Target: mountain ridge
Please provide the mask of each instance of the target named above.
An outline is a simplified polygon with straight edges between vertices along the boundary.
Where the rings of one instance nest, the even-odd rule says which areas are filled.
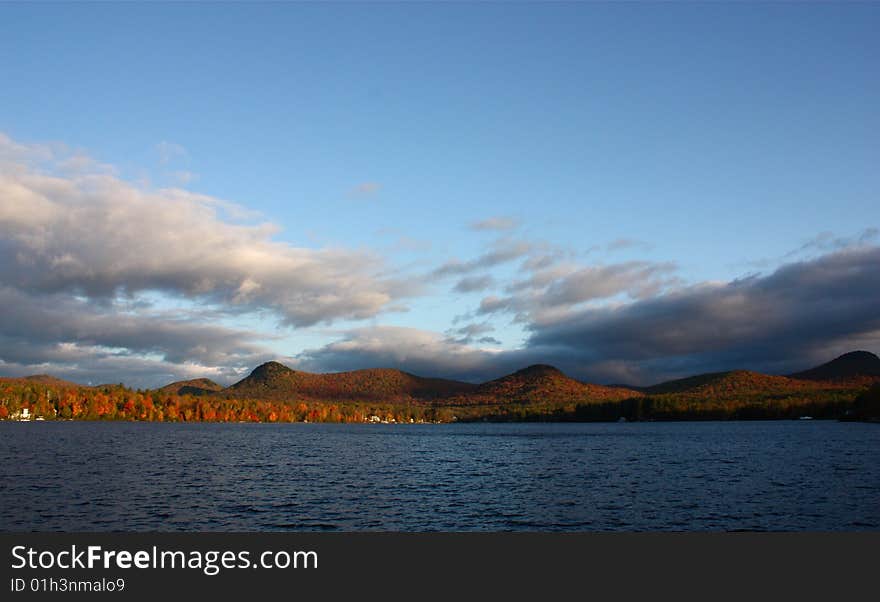
[[[27,376],[15,377],[0,377],[0,381],[11,382],[28,382],[67,388],[80,387],[88,387],[90,386],[62,379],[49,374],[36,374]]]
[[[311,400],[369,401],[382,400],[431,400],[469,391],[475,388],[473,384],[446,379],[423,377],[392,368],[374,368],[332,373],[314,373],[294,370],[278,362],[267,362],[257,367],[246,377],[223,390],[221,394],[228,397],[238,398],[285,399],[293,396]]]
[[[708,373],[662,383],[640,389],[584,383],[547,364],[535,364],[481,384],[417,376],[397,369],[377,368],[322,374],[299,371],[273,361],[255,367],[248,376],[225,388],[207,378],[180,381],[152,390],[130,390],[123,385],[81,386],[46,375],[0,379],[0,420],[25,420],[24,408],[38,419],[248,422],[390,422],[525,421],[716,420],[789,419],[803,417],[875,420],[878,376],[872,376],[873,357],[859,352],[819,366],[813,380],[741,370]],[[873,394],[865,393],[874,384]]]
[[[554,366],[546,364],[534,364],[495,379],[477,384],[441,378],[425,377],[392,368],[372,368],[330,373],[315,373],[296,370],[276,361],[265,362],[254,368],[246,377],[226,388],[206,377],[177,381],[152,390],[164,394],[284,401],[359,402],[447,403],[451,405],[481,405],[577,402],[582,403],[608,402],[632,398],[667,396],[722,399],[742,395],[789,395],[844,386],[867,386],[880,380],[880,357],[867,351],[852,351],[813,368],[787,375],[772,375],[746,370],[735,370],[699,374],[642,387],[623,385],[603,385],[585,382],[570,377]],[[0,377],[1,381],[44,384],[60,387],[87,387],[46,374],[23,377]]]
[[[585,383],[568,376],[556,367],[544,364],[535,364],[499,378],[478,385],[473,392],[465,397],[455,397],[451,401],[456,404],[547,403],[612,401],[641,396],[640,392],[632,389]]]

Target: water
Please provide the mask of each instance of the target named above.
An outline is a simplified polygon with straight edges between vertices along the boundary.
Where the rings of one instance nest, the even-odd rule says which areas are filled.
[[[880,425],[818,421],[572,424],[333,425],[329,424],[176,424],[100,422],[0,423],[0,531],[160,531],[369,530],[406,531],[541,530],[880,530]]]

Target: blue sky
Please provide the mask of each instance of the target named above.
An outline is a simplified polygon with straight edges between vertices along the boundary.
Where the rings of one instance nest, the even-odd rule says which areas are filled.
[[[181,285],[189,275],[125,260],[58,276],[58,258],[119,253],[96,240],[74,241],[35,264],[64,282],[37,286],[17,272],[6,274],[7,294],[68,295],[57,302],[88,302],[88,311],[111,320],[117,311],[146,322],[153,320],[250,332],[254,346],[226,366],[201,354],[197,333],[171,343],[105,341],[81,324],[26,357],[0,356],[8,373],[52,371],[83,380],[120,372],[132,382],[147,384],[200,371],[229,381],[258,358],[277,357],[309,369],[339,369],[379,363],[473,379],[496,375],[519,362],[552,358],[582,378],[649,380],[736,361],[750,367],[779,370],[808,363],[856,343],[878,351],[874,324],[827,333],[823,341],[755,354],[756,340],[723,346],[606,357],[588,341],[576,349],[538,348],[548,329],[617,309],[749,278],[771,278],[780,267],[808,265],[840,254],[872,264],[876,240],[880,147],[879,7],[874,4],[584,4],[3,5],[0,9],[0,130],[7,139],[7,174],[23,169],[80,183],[90,169],[112,170],[115,192],[99,206],[126,209],[124,184],[145,195],[173,188],[204,196],[165,201],[199,204],[206,198],[234,202],[238,211],[216,210],[216,231],[271,222],[274,230],[261,241],[323,254],[335,249],[367,262],[321,269],[356,270],[360,283],[338,282],[320,294],[344,298],[312,323],[290,307],[290,290],[311,286],[276,273],[254,276],[241,254],[229,259],[241,269],[220,273],[204,287]],[[22,256],[24,202],[8,195],[3,252]],[[154,224],[131,213],[159,248],[173,221]],[[99,161],[74,173],[60,163],[73,156]],[[247,281],[265,291],[253,298],[229,293]],[[486,299],[506,300],[505,310],[479,312]],[[0,344],[10,350],[25,334],[9,330]],[[472,267],[441,275],[437,270],[452,260]],[[60,205],[92,202],[88,196],[51,200]],[[477,261],[500,248],[512,259]],[[472,325],[482,342],[453,331]],[[521,284],[537,273],[544,288]],[[165,262],[194,261],[184,253]],[[77,346],[76,359],[58,351]],[[143,253],[160,255],[145,242]]]

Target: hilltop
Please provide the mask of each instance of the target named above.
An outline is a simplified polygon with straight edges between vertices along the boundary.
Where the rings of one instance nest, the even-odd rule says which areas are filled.
[[[83,385],[70,381],[64,380],[48,374],[39,374],[21,377],[0,377],[0,382],[31,383],[63,388],[87,387]]]
[[[586,403],[600,401],[618,400],[642,395],[637,391],[621,387],[611,387],[580,382],[568,376],[554,366],[536,364],[503,377],[479,385],[466,396],[458,396],[452,402],[460,404],[501,404],[508,403],[531,404],[554,404],[576,402]]]
[[[665,395],[670,394],[685,395],[693,397],[719,399],[747,394],[774,394],[817,389],[816,383],[780,376],[770,375],[744,370],[736,370],[726,372],[708,373],[665,382],[641,389],[647,395]]]
[[[790,375],[791,378],[815,381],[845,381],[849,380],[870,381],[880,380],[880,357],[870,352],[864,351],[854,351],[842,355],[831,361],[814,368]]]
[[[474,390],[476,385],[452,380],[422,377],[394,369],[367,369],[345,372],[320,374],[294,370],[277,362],[268,362],[254,369],[249,376],[224,390],[223,395],[229,397],[254,399],[291,400],[301,399],[333,401],[391,401],[436,400],[459,394],[465,394]]]
[[[166,393],[171,393],[177,395],[206,395],[223,390],[223,386],[207,378],[198,378],[187,380],[174,382],[160,388],[159,391]]]

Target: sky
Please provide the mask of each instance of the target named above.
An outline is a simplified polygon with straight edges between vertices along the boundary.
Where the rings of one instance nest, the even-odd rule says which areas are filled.
[[[267,359],[312,372],[392,366],[419,374],[481,382],[537,362],[554,364],[572,376],[592,382],[646,384],[699,372],[740,368],[787,374],[857,348],[880,353],[880,97],[880,5],[872,3],[720,3],[42,4],[3,4],[0,14],[0,375],[49,373],[83,383],[121,382],[143,388],[203,376],[230,384]]]

